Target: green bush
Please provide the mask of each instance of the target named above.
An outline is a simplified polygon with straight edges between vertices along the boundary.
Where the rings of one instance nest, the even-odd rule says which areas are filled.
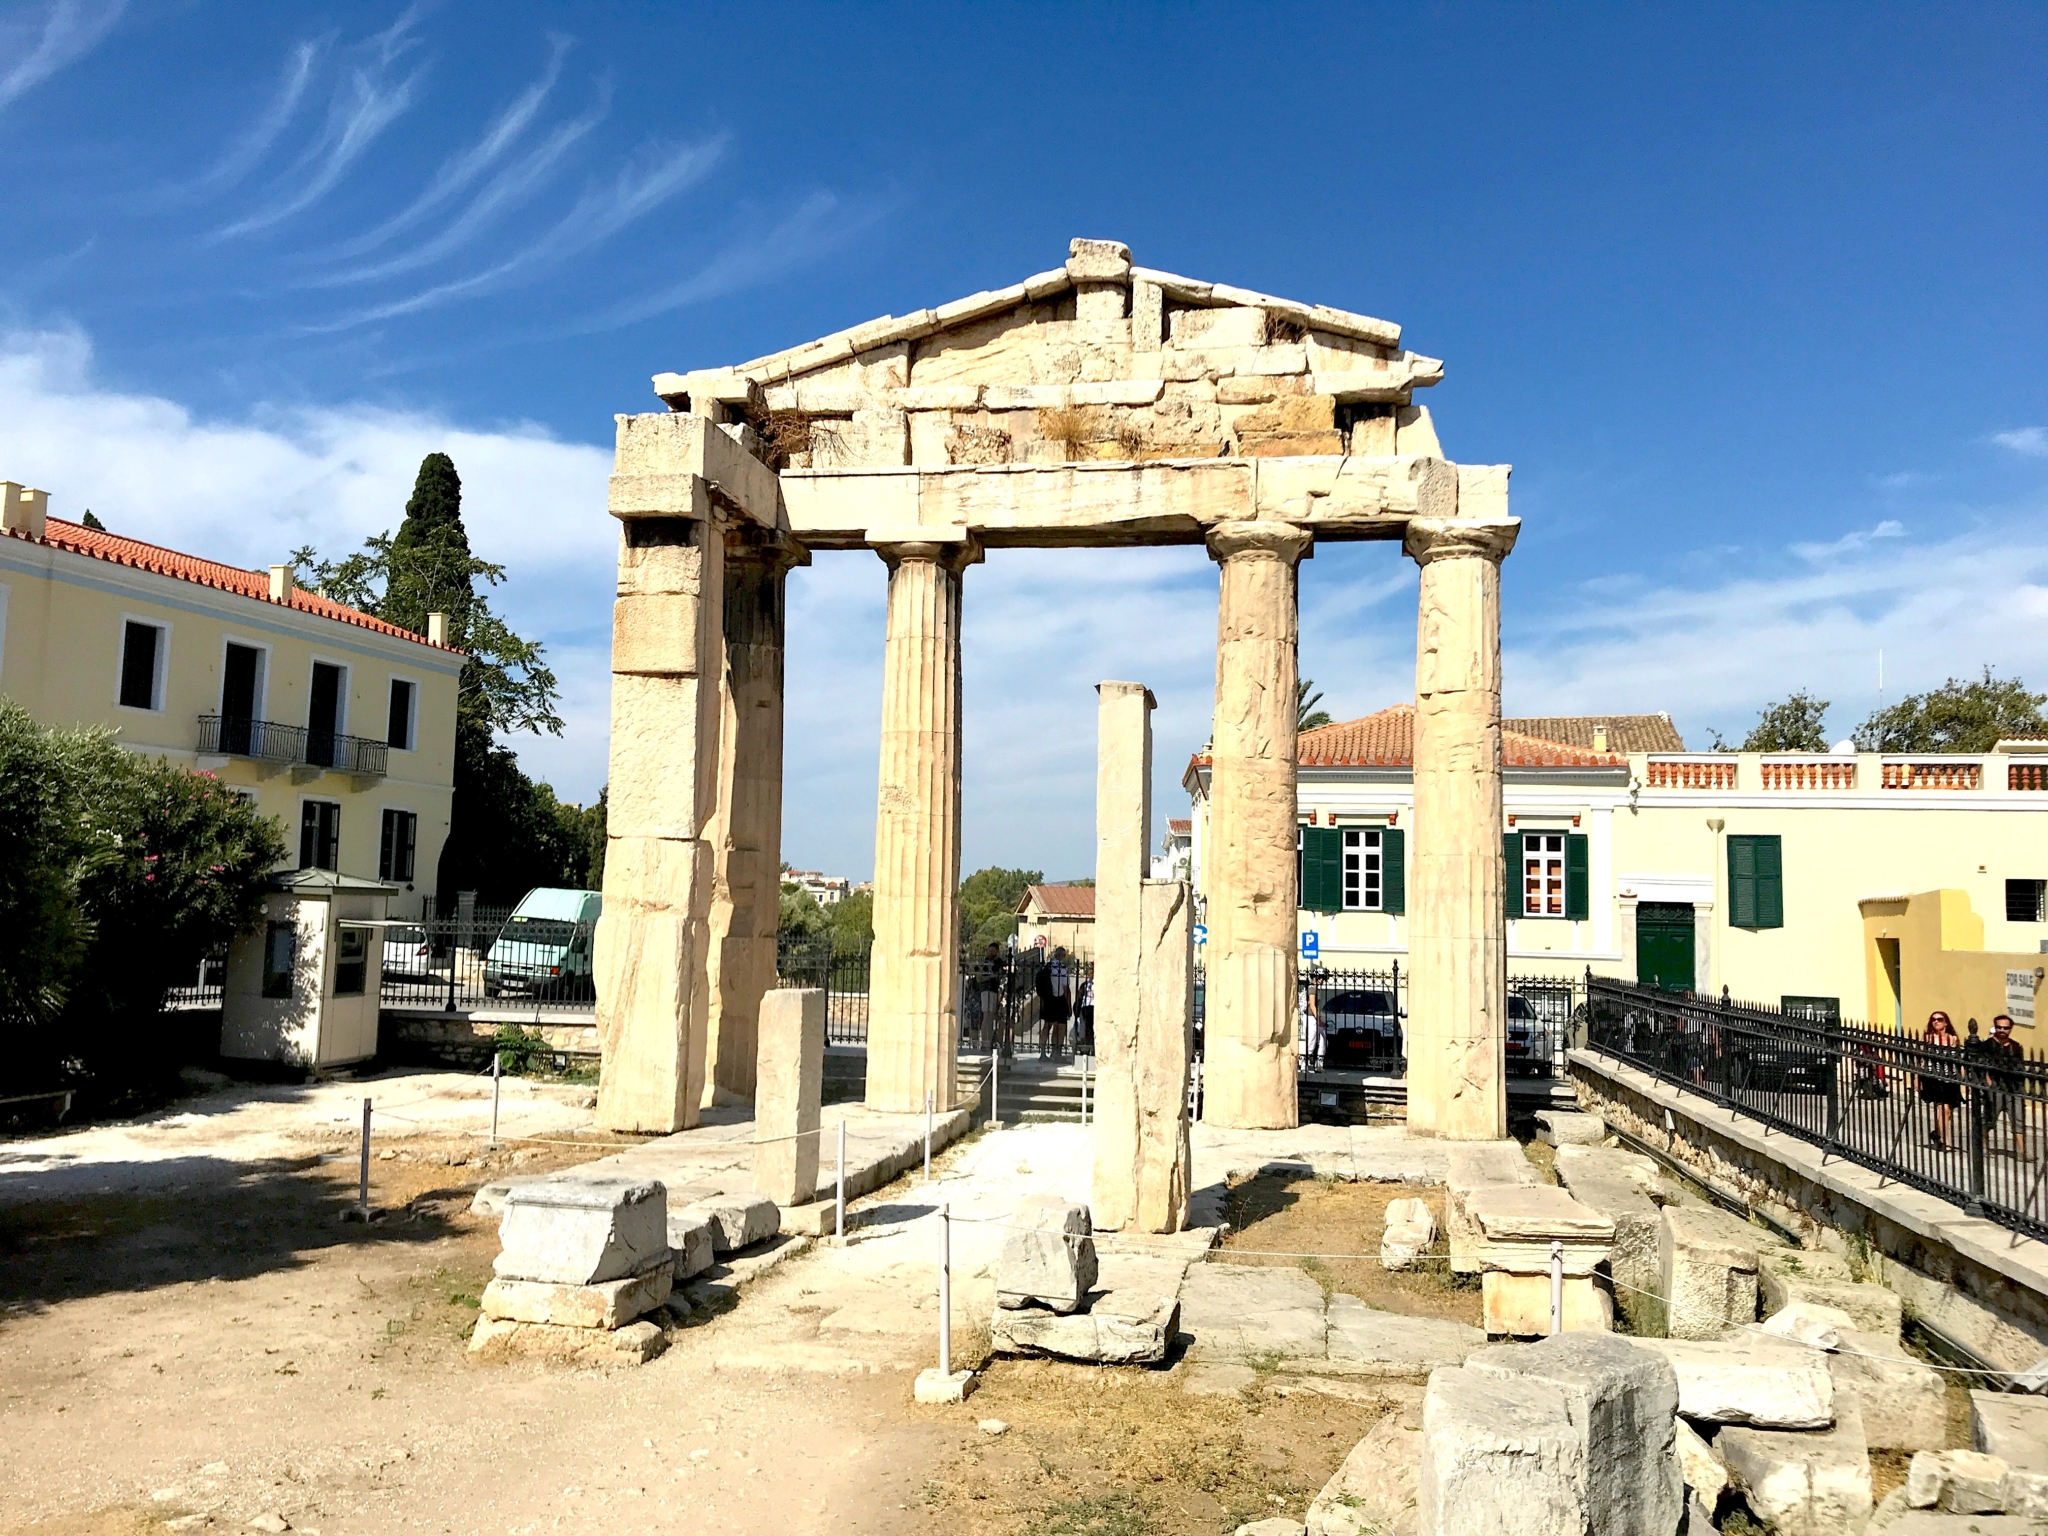
[[[286,856],[278,824],[211,776],[125,751],[110,732],[44,730],[12,703],[0,703],[0,917],[8,937],[0,947],[0,1023],[13,1039],[12,1072],[37,1085],[140,1078],[175,1064],[184,1044],[162,1014],[166,990],[195,977],[200,960],[260,920],[264,879]]]

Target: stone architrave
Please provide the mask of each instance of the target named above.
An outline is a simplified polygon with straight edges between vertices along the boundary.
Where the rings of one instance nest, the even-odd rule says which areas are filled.
[[[612,708],[604,904],[595,939],[596,1022],[604,1059],[595,1120],[608,1130],[664,1133],[696,1125],[703,1093],[708,1003],[707,946],[714,851],[706,834],[715,806],[721,703],[717,674],[722,653],[724,514],[709,483],[689,467],[704,462],[704,438],[721,430],[701,416],[644,415],[619,417],[611,510],[623,523],[614,614]]]
[[[715,867],[709,917],[706,1105],[751,1103],[755,1096],[758,1019],[762,996],[775,984],[779,911],[786,577],[791,566],[808,563],[809,554],[783,536],[747,523],[727,529],[724,574],[722,708],[716,820],[711,831]]]
[[[1297,745],[1297,567],[1312,547],[1309,530],[1290,523],[1254,520],[1218,524],[1207,534],[1207,548],[1220,567],[1219,632],[1212,750],[1211,831],[1207,867],[1207,955],[1204,1121],[1227,1128],[1291,1128],[1298,1124],[1296,793]],[[1496,704],[1496,829],[1498,822],[1498,733]]]
[[[753,1176],[755,1190],[784,1208],[809,1203],[815,1196],[820,1153],[822,1067],[826,1022],[826,993],[819,988],[770,990],[760,1003]]]
[[[866,1107],[882,1112],[923,1112],[927,1093],[939,1113],[955,1108],[959,997],[960,673],[961,582],[964,568],[982,558],[980,548],[961,531],[926,528],[894,537],[879,531],[871,541],[889,567],[877,827]]]
[[[1495,1140],[1506,1136],[1505,1069],[1506,958],[1500,700],[1500,567],[1518,533],[1519,521],[1509,516],[1415,519],[1407,525],[1404,548],[1421,568],[1418,608],[1417,697],[1413,752],[1415,832],[1409,886],[1408,1124],[1411,1130],[1457,1140]]]

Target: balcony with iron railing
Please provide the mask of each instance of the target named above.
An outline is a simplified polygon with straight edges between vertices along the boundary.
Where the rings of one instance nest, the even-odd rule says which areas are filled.
[[[202,755],[233,756],[297,767],[311,767],[369,777],[382,776],[387,772],[389,747],[386,742],[275,722],[218,715],[199,716],[198,752]]]

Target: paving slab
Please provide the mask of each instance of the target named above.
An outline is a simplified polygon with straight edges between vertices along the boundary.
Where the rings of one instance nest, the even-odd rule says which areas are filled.
[[[1324,1294],[1318,1284],[1301,1269],[1219,1263],[1193,1266],[1182,1283],[1180,1328],[1193,1338],[1186,1355],[1192,1362],[1249,1361],[1271,1357],[1325,1359],[1327,1354]]]
[[[1839,1403],[1836,1423],[1831,1429],[1796,1432],[1737,1426],[1724,1429],[1714,1442],[1733,1482],[1743,1490],[1751,1509],[1781,1536],[1859,1536],[1872,1514],[1871,1470],[1860,1417],[1852,1403]]]
[[[1417,1488],[1424,1444],[1419,1422],[1410,1427],[1392,1415],[1381,1420],[1358,1442],[1309,1507],[1304,1521],[1306,1536],[1419,1536]]]
[[[1972,1445],[1976,1449],[1999,1457],[2012,1467],[2028,1471],[2048,1472],[2048,1399],[2036,1396],[1975,1390],[1970,1393]]]
[[[1463,1365],[1469,1356],[1486,1345],[1486,1334],[1477,1328],[1451,1320],[1401,1315],[1371,1308],[1358,1298],[1341,1293],[1330,1297],[1326,1314],[1327,1359],[1311,1368],[1349,1375],[1424,1381],[1436,1367]]]

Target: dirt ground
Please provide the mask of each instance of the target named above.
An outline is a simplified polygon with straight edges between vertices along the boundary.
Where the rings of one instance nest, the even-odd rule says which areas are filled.
[[[710,1370],[686,1328],[667,1355],[639,1369],[474,1361],[463,1348],[496,1248],[495,1224],[467,1212],[475,1186],[507,1169],[534,1173],[587,1159],[597,1142],[480,1154],[474,1137],[422,1133],[381,1141],[371,1165],[374,1224],[343,1221],[355,1198],[356,1154],[341,1126],[249,1162],[225,1157],[217,1130],[205,1153],[120,1162],[120,1137],[87,1130],[58,1175],[36,1165],[62,1198],[0,1203],[0,1436],[10,1473],[0,1484],[0,1533],[127,1536],[175,1530],[237,1531],[268,1515],[315,1536],[411,1530],[487,1533],[602,1530],[687,1517],[709,1529],[993,1536],[1180,1536],[1283,1512],[1297,1517],[1382,1407],[1254,1388],[1235,1398],[1189,1397],[1169,1371],[1110,1371],[1032,1362],[999,1362],[965,1406],[915,1408],[905,1373],[843,1377]],[[1303,1202],[1319,1212],[1338,1189],[1314,1185],[1237,1214],[1245,1246],[1295,1247]],[[1012,1426],[998,1438],[975,1427],[990,1417]],[[0,1143],[0,1171],[26,1160]],[[1350,1227],[1372,1218],[1340,1205]]]

